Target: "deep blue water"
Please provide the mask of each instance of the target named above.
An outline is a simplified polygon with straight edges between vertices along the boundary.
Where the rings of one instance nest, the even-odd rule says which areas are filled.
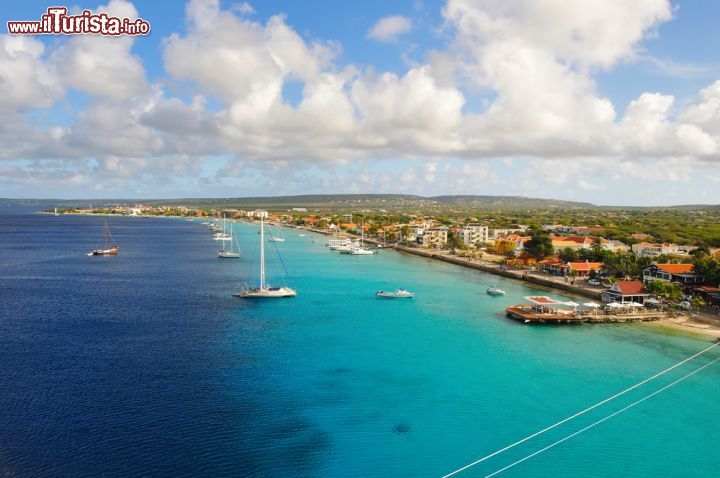
[[[217,243],[200,223],[168,219],[106,218],[121,249],[117,257],[88,257],[84,254],[98,245],[105,218],[29,214],[28,210],[6,209],[0,217],[0,476],[440,476],[629,386],[707,346],[707,342],[659,334],[647,326],[528,327],[503,318],[502,308],[538,291],[512,282],[449,265],[387,251],[372,257],[341,256],[326,249],[321,236],[286,231],[287,242],[279,244],[298,298],[251,303],[230,297],[239,284],[257,275],[257,233],[253,225],[235,224],[244,257],[239,260],[216,259]],[[719,363],[625,413],[502,474],[506,476],[719,476],[717,440],[720,430],[720,367]],[[716,351],[581,418],[457,476],[483,476],[618,409],[719,355]],[[405,286],[419,294],[411,301],[376,300],[375,289]],[[509,291],[506,298],[490,298],[482,292],[493,283]],[[276,278],[279,265],[270,246],[269,275]]]

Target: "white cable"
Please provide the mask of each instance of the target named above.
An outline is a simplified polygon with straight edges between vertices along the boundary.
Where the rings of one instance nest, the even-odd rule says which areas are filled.
[[[529,455],[506,466],[490,474],[485,476],[485,478],[490,478],[511,468],[560,444],[598,425],[620,414],[633,407],[679,383],[708,367],[716,362],[720,361],[719,357],[693,371],[644,397],[597,421],[559,440]]]
[[[717,342],[712,345],[695,354],[656,374],[626,389],[564,419],[509,445],[445,475],[441,478],[448,478],[510,449],[542,434],[584,414],[627,393],[657,378],[712,349],[720,344],[720,342]]]

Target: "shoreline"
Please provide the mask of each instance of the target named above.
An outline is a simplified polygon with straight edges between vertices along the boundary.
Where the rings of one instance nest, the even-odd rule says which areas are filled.
[[[526,271],[517,271],[506,269],[501,269],[499,265],[492,265],[481,262],[472,262],[468,259],[439,253],[435,251],[403,246],[383,246],[389,249],[423,258],[435,260],[503,277],[533,288],[578,298],[599,300],[602,290],[595,290],[570,284],[560,283],[535,275],[525,274]],[[698,314],[691,314],[675,317],[668,317],[642,323],[661,333],[665,331],[680,332],[702,340],[714,339],[720,341],[720,320],[704,317]],[[325,236],[334,236],[332,232],[302,226],[284,225],[283,226],[315,233]],[[381,241],[365,238],[366,242],[378,245],[384,245]],[[355,238],[359,236],[345,233],[346,237]]]
[[[386,246],[380,241],[374,239],[364,238],[366,242],[403,253],[416,256],[439,261],[503,277],[536,289],[566,295],[574,298],[600,300],[601,291],[566,283],[560,283],[547,278],[528,273],[519,270],[503,269],[498,265],[485,262],[473,262],[469,259],[450,255],[439,251],[401,246]],[[662,331],[687,334],[703,340],[711,339],[720,340],[720,320],[701,314],[694,313],[675,317],[668,317],[643,323],[662,333]],[[302,226],[286,224],[280,226],[311,232],[325,236],[334,236],[333,232]],[[131,217],[181,219],[192,221],[206,219],[192,217],[178,216],[136,215],[123,217]],[[120,216],[115,214],[63,213],[58,216],[66,215],[81,216]],[[345,237],[354,238],[359,237],[345,232]],[[54,215],[50,212],[38,211],[38,213]],[[251,221],[236,221],[240,222],[253,222]]]

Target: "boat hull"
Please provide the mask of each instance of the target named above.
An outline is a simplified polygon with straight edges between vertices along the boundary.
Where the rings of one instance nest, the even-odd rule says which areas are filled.
[[[244,290],[234,293],[233,296],[238,298],[251,299],[276,298],[287,298],[294,297],[298,294],[294,290],[287,287],[259,287]]]
[[[113,248],[101,250],[95,250],[86,255],[90,256],[113,255],[117,255],[119,251],[119,247],[113,247]]]
[[[219,251],[218,253],[218,257],[221,258],[240,258],[240,253],[223,251]]]

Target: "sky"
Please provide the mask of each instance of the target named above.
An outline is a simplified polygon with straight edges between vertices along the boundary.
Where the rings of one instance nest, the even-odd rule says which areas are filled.
[[[51,3],[28,0],[3,6],[0,40],[0,198],[130,198],[235,197],[326,193],[366,193],[519,195],[629,206],[720,203],[720,61],[714,51],[720,42],[720,30],[716,26],[720,5],[715,1],[596,0],[413,0],[346,2],[323,0],[259,0],[248,2],[200,0],[166,2],[113,0],[66,4],[70,12],[92,11],[148,20],[152,29],[148,36],[10,36],[5,28],[6,21],[39,19]]]

